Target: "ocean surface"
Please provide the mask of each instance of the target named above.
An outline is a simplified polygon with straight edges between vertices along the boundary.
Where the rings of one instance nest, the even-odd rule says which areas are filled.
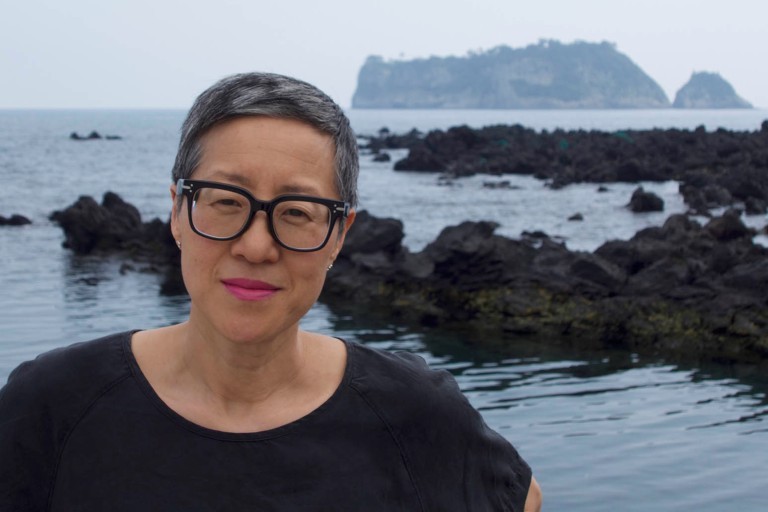
[[[532,466],[545,494],[545,510],[594,511],[765,510],[768,498],[768,378],[743,367],[682,365],[624,351],[582,351],[511,337],[502,341],[510,348],[502,355],[471,348],[477,344],[468,334],[411,329],[377,320],[347,317],[319,304],[305,317],[304,327],[387,349],[406,350],[420,354],[433,366],[450,370],[489,424],[511,440]],[[131,328],[148,328],[183,321],[189,308],[187,298],[159,296],[159,277],[136,264],[136,271],[122,272],[120,258],[78,257],[62,248],[63,232],[47,218],[85,194],[100,198],[107,191],[114,191],[139,208],[145,220],[168,217],[170,172],[184,111],[0,111],[0,215],[23,214],[34,222],[26,227],[0,227],[0,384],[15,366],[45,350]],[[686,210],[674,182],[642,184],[665,199],[666,209],[661,213],[634,215],[624,207],[636,185],[618,183],[599,195],[595,184],[575,185],[554,192],[533,178],[475,176],[444,186],[434,174],[393,172],[393,163],[375,163],[365,154],[361,163],[361,209],[404,221],[407,246],[419,251],[445,227],[468,219],[497,221],[499,233],[517,238],[523,230],[541,230],[564,241],[571,249],[592,251],[608,239],[628,238],[641,228],[662,223],[669,215]],[[396,133],[461,125],[519,124],[539,130],[560,128],[608,130],[662,128],[757,130],[768,115],[766,110],[715,111],[649,110],[625,111],[458,111],[353,110],[348,113],[358,134],[374,134],[383,126]],[[84,136],[92,130],[123,139],[75,142],[68,138],[73,130]],[[488,189],[484,181],[511,180],[512,189]],[[768,223],[766,216],[748,217],[750,225],[761,227]],[[567,221],[574,212],[583,214],[583,222]],[[393,151],[394,160],[405,153]]]

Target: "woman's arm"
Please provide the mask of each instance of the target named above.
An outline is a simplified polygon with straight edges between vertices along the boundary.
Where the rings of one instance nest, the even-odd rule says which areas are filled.
[[[532,476],[524,508],[524,512],[540,512],[542,503],[542,495],[541,490],[535,478]]]

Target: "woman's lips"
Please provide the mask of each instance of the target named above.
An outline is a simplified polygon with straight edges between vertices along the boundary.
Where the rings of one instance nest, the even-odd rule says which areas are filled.
[[[232,295],[241,300],[252,301],[264,300],[274,295],[280,288],[262,281],[240,278],[233,278],[231,279],[223,279],[222,282],[225,287]]]

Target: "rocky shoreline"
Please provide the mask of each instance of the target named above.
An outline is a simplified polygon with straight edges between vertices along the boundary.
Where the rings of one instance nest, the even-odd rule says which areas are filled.
[[[755,231],[744,224],[741,212],[765,213],[768,208],[768,125],[766,121],[759,132],[749,133],[686,131],[626,132],[622,135],[593,132],[538,133],[519,127],[496,127],[475,131],[461,127],[438,133],[394,135],[382,131],[363,148],[380,155],[389,147],[411,147],[410,162],[432,150],[431,164],[420,169],[466,176],[467,172],[533,172],[556,188],[578,181],[607,182],[678,179],[691,213],[710,216],[704,225],[683,214],[671,215],[663,226],[643,229],[628,240],[611,240],[592,252],[574,251],[542,232],[526,233],[518,240],[496,235],[493,222],[467,222],[447,228],[420,252],[412,252],[402,244],[404,229],[400,220],[376,218],[362,210],[329,277],[320,300],[336,311],[353,311],[358,318],[378,316],[409,327],[474,331],[475,344],[522,337],[589,348],[616,347],[673,358],[768,365],[768,248],[753,242]],[[50,216],[65,230],[65,246],[78,254],[124,254],[127,262],[163,274],[162,294],[184,293],[177,250],[166,221],[143,222],[137,209],[109,191],[99,205],[92,197],[81,197],[71,206]],[[718,216],[709,215],[710,207],[737,206]],[[521,137],[502,145],[498,136],[503,132]],[[552,152],[565,151],[569,158],[555,159]],[[488,143],[499,151],[488,152]],[[439,149],[429,149],[440,141]]]
[[[453,179],[476,174],[499,175],[512,174],[531,175],[547,182],[550,187],[557,189],[573,183],[652,182],[675,180],[680,183],[680,191],[693,214],[706,215],[710,209],[726,206],[739,206],[749,214],[765,214],[768,209],[768,119],[755,132],[739,132],[720,129],[710,132],[701,126],[694,130],[631,130],[611,132],[595,131],[537,131],[518,125],[499,125],[476,129],[463,126],[431,131],[425,135],[415,131],[402,135],[393,135],[383,128],[378,134],[367,136],[364,149],[378,155],[388,149],[409,149],[409,155],[395,163],[395,170],[441,173],[442,177]]]
[[[421,252],[412,253],[402,245],[402,224],[396,219],[378,219],[361,212],[320,298],[331,305],[352,303],[363,309],[383,310],[403,322],[442,328],[473,326],[478,331],[491,331],[594,347],[611,346],[676,358],[765,364],[768,359],[768,249],[752,242],[752,233],[733,210],[703,226],[683,215],[672,215],[662,227],[644,229],[627,241],[610,241],[591,253],[570,250],[541,233],[527,234],[518,241],[494,234],[494,222],[469,222],[447,228]]]
[[[635,351],[691,359],[765,364],[768,360],[768,248],[752,243],[754,231],[746,227],[733,209],[703,226],[684,215],[672,215],[662,227],[644,229],[628,241],[610,241],[593,252],[571,251],[543,233],[526,233],[519,241],[494,234],[496,224],[489,222],[467,222],[447,228],[422,251],[414,253],[402,245],[404,227],[399,220],[376,218],[362,210],[326,283],[321,300],[333,308],[349,309],[352,304],[360,315],[370,310],[407,325],[446,329],[457,328],[547,339],[587,347],[622,347]],[[136,209],[111,192],[106,194],[101,204],[86,195],[66,209],[51,216],[66,232],[64,246],[79,254],[121,254],[128,260],[163,275],[162,294],[185,293],[180,274],[178,253],[166,221],[142,222]]]

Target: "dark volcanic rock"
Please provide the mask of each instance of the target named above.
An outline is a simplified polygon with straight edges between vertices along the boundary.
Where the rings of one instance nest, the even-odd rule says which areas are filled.
[[[353,243],[344,249],[329,276],[321,299],[333,307],[353,302],[361,309],[374,309],[403,320],[448,328],[457,322],[483,329],[500,329],[512,333],[571,340],[575,343],[622,346],[636,350],[693,358],[763,362],[768,359],[768,249],[754,244],[734,211],[703,226],[681,214],[670,217],[662,227],[641,230],[631,240],[608,242],[593,253],[569,251],[543,234],[514,241],[494,234],[494,222],[467,222],[446,229],[421,252],[413,254],[400,244],[398,221],[361,216],[361,225],[355,224],[348,238]],[[377,232],[386,233],[386,243],[375,242]]]
[[[103,140],[101,139],[110,140],[122,140],[122,137],[118,135],[109,135],[103,136],[98,132],[94,130],[90,132],[87,136],[82,136],[75,132],[71,132],[69,139],[79,141],[94,140]]]
[[[21,226],[31,224],[31,220],[24,216],[19,214],[13,214],[7,218],[1,215],[0,216],[0,226]]]
[[[414,127],[410,132],[403,134],[393,134],[386,128],[381,128],[377,135],[365,135],[359,134],[358,138],[364,141],[360,146],[362,150],[366,150],[372,153],[377,154],[386,149],[395,149],[410,148],[416,146],[425,135]]]
[[[184,289],[180,274],[178,250],[172,237],[169,224],[158,219],[143,223],[139,212],[134,206],[126,202],[115,193],[106,192],[100,205],[91,196],[82,196],[74,203],[63,210],[53,212],[49,217],[61,226],[65,235],[63,246],[78,254],[105,253],[121,253],[129,257],[148,264],[147,269],[157,269],[165,273],[167,279],[163,284],[163,292],[170,294],[183,293]]]
[[[381,252],[387,254],[394,255],[402,250],[402,241],[404,237],[402,221],[394,219],[385,219],[373,217],[366,211],[361,211],[356,214],[355,229],[350,231],[346,239],[342,250],[343,254],[368,254]]]
[[[654,193],[645,191],[642,187],[638,187],[633,193],[628,206],[630,210],[636,213],[659,211],[664,211],[664,201]]]
[[[668,356],[765,364],[768,358],[768,248],[753,244],[752,231],[745,227],[735,210],[713,219],[705,227],[683,215],[672,215],[662,226],[641,230],[630,240],[608,242],[592,253],[571,251],[542,233],[529,233],[517,241],[495,234],[495,222],[468,222],[446,228],[423,250],[414,254],[402,245],[404,225],[397,219],[378,219],[361,210],[329,275],[320,299],[332,308],[354,309],[356,315],[384,315],[391,321],[449,328],[488,330],[562,340],[589,346],[616,346]],[[143,224],[135,208],[108,192],[100,206],[90,197],[81,197],[74,205],[52,216],[65,230],[68,246],[81,253],[119,253],[135,261],[149,261],[168,272],[163,293],[183,293],[178,256],[168,225],[157,219]]]
[[[741,220],[738,212],[733,210],[729,210],[720,217],[712,219],[705,227],[708,232],[716,239],[725,242],[746,237],[752,238],[756,233],[745,225]]]
[[[741,204],[751,212],[760,211],[768,202],[768,121],[757,132],[731,132],[721,129],[708,133],[703,126],[692,130],[660,130],[603,132],[595,131],[535,131],[518,125],[506,126],[500,125],[474,129],[464,126],[432,131],[422,138],[410,141],[408,156],[395,163],[394,170],[437,172],[456,178],[478,174],[500,175],[511,174],[532,175],[548,182],[554,190],[575,183],[590,182],[599,183],[678,180],[684,198],[694,212],[704,213],[711,208]]]
[[[66,238],[64,246],[80,254],[86,254],[96,250],[116,250],[125,249],[127,243],[140,239],[142,226],[140,215],[136,207],[124,202],[118,195],[107,191],[100,206],[91,196],[81,196],[75,203],[64,210],[55,212],[51,216],[51,220],[55,221],[63,228]]]
[[[81,136],[76,132],[72,132],[70,135],[70,139],[79,141],[86,140],[98,140],[102,139],[101,133],[100,135],[96,130],[90,132],[87,136]]]

